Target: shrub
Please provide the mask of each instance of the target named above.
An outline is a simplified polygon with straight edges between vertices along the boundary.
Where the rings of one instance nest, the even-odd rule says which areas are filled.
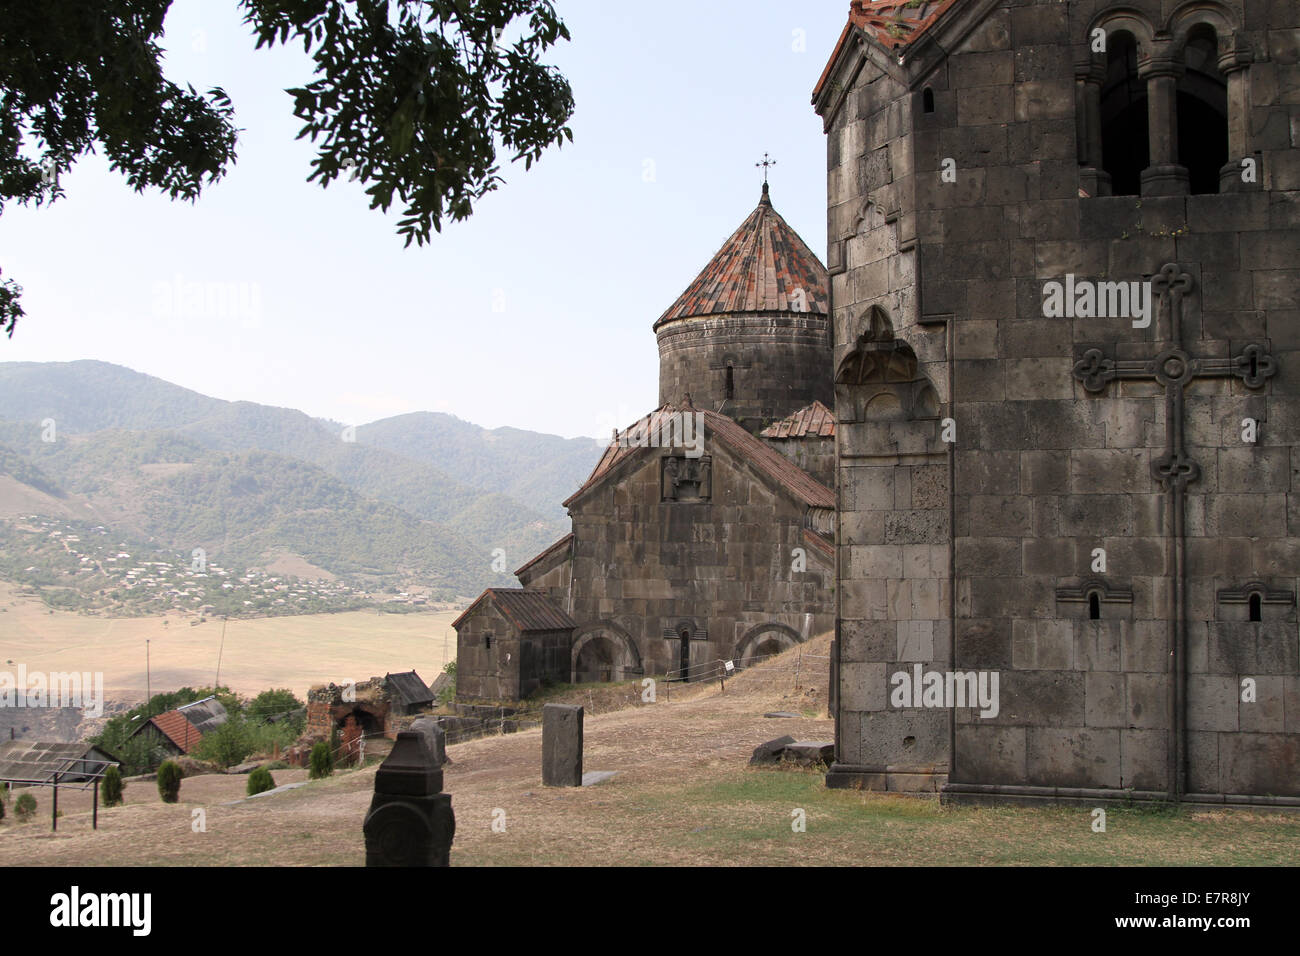
[[[158,788],[163,802],[176,803],[178,799],[182,776],[181,768],[176,762],[168,760],[159,767],[157,775]]]
[[[283,770],[289,769],[290,765],[284,760],[274,760],[262,766],[268,771]]]
[[[36,813],[37,805],[35,798],[29,793],[22,793],[17,798],[14,805],[14,809],[18,819],[22,822],[27,822]]]
[[[450,680],[439,692],[437,699],[437,705],[446,705],[452,702],[456,696],[456,680],[457,672],[456,661],[453,660],[444,665],[443,672],[450,676]]]
[[[275,788],[275,783],[269,770],[264,767],[258,767],[249,774],[247,785],[247,795],[252,796]]]
[[[212,761],[222,768],[230,767],[240,763],[253,752],[254,745],[248,724],[241,716],[234,715],[218,727],[203,735],[202,739],[192,750],[193,755],[200,759]]]
[[[313,746],[310,756],[309,779],[318,779],[330,776],[333,772],[334,767],[333,754],[328,743],[324,741],[319,741]]]
[[[121,774],[116,765],[110,765],[105,772],[101,788],[104,807],[114,807],[122,804],[125,785],[122,781]]]
[[[248,718],[262,722],[276,722],[294,717],[296,712],[305,708],[305,703],[297,698],[290,689],[274,689],[261,692],[244,708],[244,713]]]
[[[4,819],[6,811],[5,806],[5,802],[1,796],[0,799],[0,822]]]

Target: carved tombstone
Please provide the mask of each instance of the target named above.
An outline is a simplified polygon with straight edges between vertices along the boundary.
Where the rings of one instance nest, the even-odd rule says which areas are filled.
[[[391,752],[377,770],[374,796],[363,825],[366,847],[366,866],[448,866],[450,848],[454,837],[455,822],[450,795],[442,792],[443,779],[442,764],[445,760],[444,731],[430,721],[420,720],[414,723],[411,731],[400,732]]]

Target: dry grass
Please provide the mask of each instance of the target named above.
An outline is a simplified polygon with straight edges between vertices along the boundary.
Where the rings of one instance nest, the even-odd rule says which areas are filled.
[[[804,645],[803,678],[816,673],[811,695],[805,678],[794,692],[792,652],[729,681],[723,694],[717,685],[673,688],[671,702],[660,687],[656,703],[626,707],[587,716],[585,769],[619,771],[611,781],[585,789],[551,789],[540,786],[540,730],[451,746],[445,786],[453,797],[458,829],[452,853],[453,865],[1055,865],[1059,864],[1222,865],[1300,863],[1300,816],[1233,811],[1169,813],[1116,808],[1109,811],[1107,833],[1094,833],[1086,809],[943,808],[933,799],[825,790],[820,772],[747,768],[746,761],[757,744],[785,733],[806,740],[828,740],[834,731],[824,714],[825,680],[824,639]],[[0,863],[168,865],[360,865],[365,861],[361,825],[372,794],[373,766],[234,807],[220,804],[242,797],[243,777],[202,777],[184,781],[178,806],[157,803],[152,784],[133,784],[127,795],[142,800],[102,814],[100,832],[91,833],[87,813],[71,811],[53,838],[46,819],[20,826],[8,820],[0,826]],[[192,810],[206,809],[207,833],[192,832]],[[805,811],[807,832],[793,832],[791,812]],[[771,709],[805,713],[798,718],[764,719]],[[494,810],[505,813],[505,833],[492,831]],[[276,772],[277,783],[291,782],[293,772]]]
[[[145,642],[149,640],[153,691],[212,684],[221,651],[221,681],[237,693],[252,695],[272,687],[288,687],[303,698],[311,685],[328,682],[360,681],[389,672],[414,670],[430,682],[455,655],[456,639],[450,624],[458,613],[380,614],[374,611],[233,620],[228,623],[222,652],[222,622],[215,619],[194,627],[181,615],[140,618],[103,618],[49,609],[31,598],[18,596],[11,585],[0,583],[0,669],[7,660],[25,664],[29,671],[103,671],[106,695],[112,699],[142,700],[146,691]]]

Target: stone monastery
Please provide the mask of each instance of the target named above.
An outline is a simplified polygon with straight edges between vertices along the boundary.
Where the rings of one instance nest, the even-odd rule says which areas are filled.
[[[1300,6],[1292,0],[911,0],[907,3],[852,1],[848,21],[812,97],[827,137],[827,269],[774,212],[768,196],[658,323],[661,407],[615,438],[588,481],[568,501],[574,531],[516,572],[524,590],[488,590],[459,622],[461,694],[496,698],[525,694],[544,680],[710,675],[716,661],[745,662],[834,628],[832,690],[837,750],[828,785],[940,793],[953,802],[1142,799],[1300,805],[1300,651],[1296,610],[1300,557]]]

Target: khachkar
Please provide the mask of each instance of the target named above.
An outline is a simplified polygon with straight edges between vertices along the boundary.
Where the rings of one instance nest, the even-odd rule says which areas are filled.
[[[399,732],[392,751],[377,770],[374,797],[364,822],[367,867],[400,866],[448,866],[450,848],[454,837],[455,822],[450,795],[442,792],[445,756],[444,731],[429,719],[414,721],[411,731]]]
[[[1111,381],[1155,381],[1164,391],[1166,440],[1163,454],[1151,460],[1151,476],[1162,484],[1170,502],[1167,512],[1170,583],[1169,634],[1170,657],[1168,787],[1175,800],[1187,792],[1187,651],[1186,494],[1188,485],[1197,481],[1202,473],[1199,463],[1187,454],[1184,442],[1184,392],[1188,385],[1197,378],[1238,377],[1249,390],[1261,389],[1278,368],[1267,346],[1252,341],[1231,358],[1196,358],[1183,348],[1183,300],[1193,292],[1194,278],[1174,263],[1166,263],[1152,279],[1152,289],[1159,295],[1160,315],[1158,330],[1167,329],[1162,348],[1152,358],[1123,360],[1107,356],[1102,348],[1084,346],[1072,372],[1088,392],[1101,393]]]

